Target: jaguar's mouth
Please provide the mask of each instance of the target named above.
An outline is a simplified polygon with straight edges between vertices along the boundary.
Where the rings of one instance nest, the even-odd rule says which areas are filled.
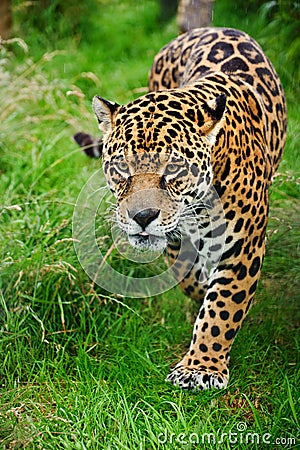
[[[143,231],[139,233],[135,236],[141,236],[145,238],[147,238],[151,235],[145,231]]]
[[[129,244],[133,247],[139,250],[143,251],[147,250],[152,251],[162,251],[166,248],[167,244],[167,238],[164,236],[159,236],[147,233],[146,231],[143,231],[139,233],[134,235],[130,235],[128,236]]]

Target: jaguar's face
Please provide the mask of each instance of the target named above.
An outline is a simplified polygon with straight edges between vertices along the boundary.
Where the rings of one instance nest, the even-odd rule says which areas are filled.
[[[205,192],[211,180],[211,173],[208,165],[204,178],[200,176],[198,167],[175,152],[169,154],[143,151],[136,154],[119,155],[108,161],[104,159],[104,170],[108,184],[117,199],[117,222],[122,231],[126,233],[131,245],[140,249],[149,248],[153,250],[162,250],[166,245],[169,238],[180,231],[187,206],[194,194]]]
[[[174,110],[176,103],[174,99],[162,104],[158,100],[159,94],[149,94],[125,106],[119,106],[97,98],[94,99],[94,108],[101,127],[104,132],[103,167],[107,183],[117,200],[116,214],[118,226],[128,237],[129,242],[134,248],[142,249],[161,250],[165,248],[169,239],[180,234],[184,227],[184,220],[191,220],[189,206],[195,199],[200,201],[208,189],[212,181],[210,154],[214,126],[211,118],[201,127],[197,124],[200,114],[195,113],[192,120],[184,110],[179,113]],[[177,109],[181,103],[177,101]],[[207,132],[202,131],[206,126]]]

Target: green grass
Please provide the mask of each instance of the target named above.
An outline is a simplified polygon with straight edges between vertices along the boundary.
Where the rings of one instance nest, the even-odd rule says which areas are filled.
[[[297,448],[299,436],[299,303],[300,293],[299,216],[300,212],[299,91],[283,72],[287,70],[276,57],[272,60],[286,82],[284,86],[289,104],[289,136],[283,161],[272,189],[268,249],[255,303],[235,343],[231,358],[231,378],[227,390],[184,394],[163,381],[171,366],[184,354],[190,338],[195,307],[177,288],[155,298],[127,299],[111,296],[95,287],[78,263],[72,240],[72,214],[77,197],[82,187],[99,166],[99,162],[86,159],[70,138],[74,132],[83,129],[95,134],[98,128],[89,103],[95,93],[122,103],[138,95],[137,90],[146,86],[148,70],[155,52],[176,34],[175,21],[162,25],[157,21],[158,9],[155,1],[127,2],[100,2],[98,16],[92,15],[93,26],[86,36],[48,40],[30,33],[21,35],[29,46],[26,54],[16,41],[1,49],[0,84],[2,103],[0,117],[1,178],[0,243],[1,267],[0,282],[0,449],[186,449]],[[216,2],[214,20],[216,25],[236,26],[263,40],[267,54],[272,55],[262,20],[220,1]]]

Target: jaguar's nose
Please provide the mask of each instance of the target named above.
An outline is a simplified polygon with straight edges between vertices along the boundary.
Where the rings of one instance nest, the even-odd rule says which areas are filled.
[[[140,225],[143,230],[145,230],[147,226],[159,216],[161,210],[157,209],[148,208],[140,211],[133,216],[132,218]]]

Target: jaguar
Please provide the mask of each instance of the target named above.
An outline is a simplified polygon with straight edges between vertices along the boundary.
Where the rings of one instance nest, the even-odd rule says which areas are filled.
[[[82,131],[73,137],[89,156],[101,156],[107,184],[117,200],[116,218],[118,225],[135,249],[165,250],[180,287],[187,295],[199,303],[199,311],[196,317],[189,350],[179,363],[174,366],[166,380],[185,390],[202,390],[212,388],[224,388],[228,385],[230,351],[234,340],[247,314],[256,290],[264,257],[270,186],[282,156],[286,136],[287,112],[283,89],[275,69],[257,42],[241,30],[227,28],[199,28],[181,35],[162,48],[156,56],[149,74],[149,92],[124,106],[95,95],[93,102],[93,109],[103,135],[99,140]]]

